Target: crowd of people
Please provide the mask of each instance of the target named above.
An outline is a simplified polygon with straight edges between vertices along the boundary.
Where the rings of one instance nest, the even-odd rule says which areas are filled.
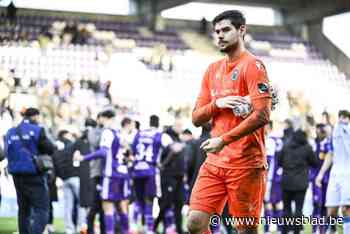
[[[339,175],[346,175],[346,170],[344,166],[348,164],[348,151],[343,151],[350,143],[348,137],[350,115],[349,111],[344,110],[340,110],[338,114],[338,120],[335,125],[325,122],[314,124],[315,132],[311,132],[300,129],[295,130],[291,121],[285,121],[284,135],[278,137],[275,133],[272,122],[268,125],[267,148],[267,158],[269,165],[267,188],[264,206],[264,217],[267,218],[297,217],[302,218],[306,191],[309,187],[312,192],[312,205],[313,209],[312,216],[316,221],[312,227],[312,233],[319,233],[336,232],[337,225],[331,224],[330,217],[336,218],[339,214],[338,208],[342,208],[342,215],[346,218],[349,214],[349,206],[345,200],[349,197],[348,190],[348,183],[339,179]],[[300,225],[278,225],[278,231],[285,233],[292,231],[299,234],[303,228],[301,223]],[[265,232],[271,231],[271,225],[266,224],[264,228]],[[344,233],[348,231],[344,225]],[[294,210],[292,206],[293,201],[295,205]],[[330,170],[330,168],[333,160],[333,166]],[[335,156],[335,160],[331,159]]]
[[[147,233],[153,233],[155,228],[161,223],[168,232],[176,229],[178,233],[183,233],[182,214],[182,208],[188,198],[188,189],[194,178],[194,168],[198,168],[197,154],[193,154],[195,149],[195,144],[191,131],[184,129],[180,120],[162,130],[159,125],[159,117],[155,115],[150,116],[149,126],[143,126],[128,117],[121,120],[121,130],[115,130],[115,110],[108,109],[99,113],[97,119],[86,119],[85,124],[85,130],[78,135],[64,129],[58,132],[57,140],[53,143],[47,143],[49,150],[44,149],[39,152],[52,155],[54,166],[47,179],[48,190],[46,191],[51,203],[57,199],[56,177],[63,181],[64,219],[66,233],[73,233],[83,231],[93,234],[95,229],[94,221],[97,213],[99,216],[101,233],[109,233],[115,227],[120,227],[123,234],[138,228],[138,223],[145,222]],[[53,232],[53,217],[52,204],[47,203],[47,207],[43,207],[43,194],[31,197],[30,193],[37,193],[34,186],[26,184],[32,190],[22,196],[19,206],[20,213],[24,211],[26,215],[19,215],[19,229],[22,234],[30,232],[29,219],[41,220],[44,224],[46,215],[48,220],[48,230]],[[20,125],[23,129],[24,135],[26,130],[38,124],[39,110],[35,108],[28,108],[23,114],[24,118]],[[15,185],[19,196],[20,187],[16,182],[18,177],[26,181],[19,168],[19,174],[10,162],[9,172],[14,174]],[[160,211],[157,219],[153,219],[153,201],[158,195]],[[7,154],[11,154],[19,145],[7,143]],[[42,213],[35,213],[39,216],[29,216],[28,209],[41,209]],[[133,214],[128,214],[128,207],[131,203],[133,207]],[[33,227],[46,227],[34,222]],[[9,132],[6,139],[12,138]],[[118,219],[121,225],[115,225]],[[39,202],[41,207],[36,207]]]
[[[24,186],[23,177],[15,175],[14,180],[17,190],[24,193],[19,200],[20,211],[25,212],[26,202],[31,201],[29,205],[44,211],[36,216],[19,215],[21,233],[27,233],[29,218],[41,221],[43,229],[45,225],[45,211],[47,211],[47,230],[53,232],[53,219],[52,202],[57,201],[56,178],[62,181],[64,209],[64,221],[66,233],[85,232],[94,233],[97,227],[95,219],[99,217],[100,234],[105,232],[113,227],[119,229],[120,233],[138,232],[141,226],[148,233],[153,233],[162,221],[165,233],[183,233],[183,208],[188,199],[199,169],[206,157],[199,145],[210,137],[210,125],[203,126],[203,131],[200,139],[195,139],[189,129],[182,129],[181,120],[177,120],[174,125],[163,128],[159,125],[159,118],[155,114],[149,118],[149,126],[140,126],[138,122],[128,118],[121,119],[121,130],[115,130],[115,111],[110,108],[99,113],[96,119],[88,118],[85,122],[85,129],[78,135],[67,130],[59,130],[56,142],[43,144],[44,148],[41,153],[49,153],[53,158],[54,170],[50,172],[45,182],[47,187],[47,207],[42,207],[44,195],[29,199],[30,194],[39,194],[34,185]],[[339,122],[334,126],[324,123],[315,124],[316,138],[312,138],[312,134],[301,129],[295,130],[292,121],[286,120],[282,136],[273,126],[272,122],[266,127],[267,155],[269,166],[267,187],[264,205],[264,218],[301,217],[305,194],[310,182],[312,183],[313,199],[313,217],[319,218],[338,215],[338,211],[331,208],[327,214],[326,203],[326,192],[330,179],[329,168],[323,165],[340,146],[332,140],[335,134],[344,134],[348,130],[350,115],[348,111],[339,111]],[[38,124],[39,109],[29,108],[23,113],[24,119],[20,125],[27,123]],[[327,229],[335,230],[337,225],[313,225],[313,233],[326,233]],[[153,204],[158,197],[159,211],[157,215],[153,213]],[[275,228],[270,225],[265,225],[264,229],[267,234]],[[299,225],[291,228],[298,234],[303,228]],[[285,225],[278,225],[278,230],[284,233]],[[330,175],[345,173],[338,169]],[[213,227],[214,233],[220,233],[220,228]],[[109,149],[116,157],[109,159]],[[334,201],[336,206],[342,206],[342,201]],[[343,194],[346,187],[346,183],[342,183]],[[333,181],[330,186],[340,186]],[[342,207],[344,214],[348,211],[346,207]],[[294,200],[295,210],[290,207]],[[33,227],[38,227],[37,223],[33,223]]]

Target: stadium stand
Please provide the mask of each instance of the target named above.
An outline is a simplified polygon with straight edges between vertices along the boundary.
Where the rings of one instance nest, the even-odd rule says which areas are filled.
[[[14,69],[17,76],[41,77],[49,79],[61,79],[70,75],[77,77],[97,77],[99,68],[104,66],[101,62],[106,55],[106,49],[108,42],[101,40],[103,32],[113,33],[115,36],[110,37],[115,51],[125,52],[137,57],[141,61],[151,70],[162,70],[171,71],[170,74],[162,74],[166,77],[172,77],[177,80],[185,80],[190,87],[195,87],[203,71],[210,61],[212,56],[206,58],[201,55],[196,56],[196,50],[191,49],[182,38],[182,33],[173,29],[154,32],[147,36],[142,34],[142,24],[137,22],[98,20],[80,18],[78,24],[75,18],[64,18],[57,16],[28,16],[19,16],[15,26],[9,24],[1,28],[0,33],[2,48],[0,63],[3,69],[9,70]],[[324,58],[312,44],[277,27],[263,27],[250,30],[246,40],[249,49],[264,60],[270,73],[270,77],[282,94],[290,90],[302,92],[310,102],[315,112],[319,114],[326,108],[333,111],[339,109],[341,104],[336,100],[350,100],[348,89],[349,85],[348,78],[342,73],[328,60]],[[335,94],[332,98],[319,102],[325,90]],[[202,48],[210,48],[209,41],[204,40]],[[87,37],[83,36],[84,27],[89,32]],[[151,52],[142,49],[157,47]],[[65,40],[65,34],[72,34],[69,39]],[[291,63],[296,69],[287,69]],[[309,92],[311,86],[314,92]],[[316,76],[318,81],[314,82]]]
[[[150,35],[146,36],[141,33],[141,28],[147,26],[138,22],[124,22],[101,20],[76,19],[64,18],[57,16],[40,16],[22,15],[17,17],[16,23],[14,25],[10,24],[6,25],[0,29],[0,41],[3,41],[7,39],[18,41],[25,39],[30,41],[37,40],[42,33],[51,36],[61,30],[61,33],[72,32],[76,37],[71,39],[73,44],[97,44],[96,42],[88,41],[86,37],[91,36],[96,30],[101,32],[106,31],[114,33],[115,37],[121,39],[134,40],[137,47],[152,47],[157,44],[162,43],[166,44],[168,49],[177,50],[183,50],[188,48],[179,37],[175,31],[169,30],[159,31],[154,34],[152,32]],[[0,15],[0,22],[6,22],[6,18],[4,15]]]

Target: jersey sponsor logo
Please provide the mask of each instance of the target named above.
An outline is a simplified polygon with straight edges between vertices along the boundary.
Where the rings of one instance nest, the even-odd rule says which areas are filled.
[[[238,79],[239,71],[238,69],[235,69],[233,72],[231,79],[232,80],[234,81]]]
[[[267,93],[269,92],[269,85],[266,83],[258,83],[258,90],[260,94]]]

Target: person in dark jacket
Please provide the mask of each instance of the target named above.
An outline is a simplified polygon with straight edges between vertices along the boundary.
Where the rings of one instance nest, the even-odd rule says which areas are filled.
[[[87,232],[87,212],[88,208],[92,206],[92,187],[90,181],[90,166],[89,162],[83,162],[85,161],[79,163],[79,167],[75,167],[78,173],[80,184],[78,198],[79,204],[76,204],[78,212],[76,212],[78,216],[83,215],[77,220],[77,224],[79,224],[80,232]],[[70,152],[74,152],[78,150],[83,153],[86,154],[90,153],[90,145],[87,136],[89,130],[84,130],[82,134],[70,147]]]
[[[89,162],[81,162],[79,167],[80,187],[80,205],[85,208],[91,207],[93,198],[92,193],[92,189],[90,177],[90,166]],[[78,150],[84,154],[87,154],[92,152],[90,143],[88,137],[90,129],[91,131],[89,124],[92,124],[91,120],[88,119],[85,124],[85,128],[86,128],[82,133],[80,137],[76,140],[72,146],[73,150],[74,153],[77,149]]]
[[[177,119],[174,125],[170,127],[165,131],[172,139],[174,143],[170,145],[165,149],[161,155],[161,169],[160,167],[161,185],[162,196],[159,200],[160,213],[155,221],[155,230],[162,219],[164,222],[165,229],[172,227],[172,223],[167,221],[172,219],[173,214],[175,219],[176,232],[179,234],[183,234],[182,219],[182,213],[181,213],[185,198],[184,193],[184,185],[185,165],[184,152],[183,150],[185,145],[180,141],[180,135],[182,132],[182,124],[180,119]]]
[[[69,136],[72,135],[66,130],[61,130],[58,134],[58,140],[55,145],[57,145],[59,150],[55,152],[53,156],[56,175],[58,177],[62,179],[63,181],[71,177],[79,176],[77,170],[73,167],[72,148],[70,147],[73,143],[73,139]]]
[[[202,127],[202,131],[199,139],[195,140],[195,146],[192,150],[192,154],[190,154],[188,158],[187,173],[190,190],[191,193],[193,186],[198,174],[199,170],[201,166],[205,160],[206,156],[206,153],[202,150],[200,148],[201,144],[206,140],[210,138],[210,133],[211,127],[209,123],[207,125],[203,125]]]
[[[308,185],[309,166],[315,167],[318,163],[317,159],[312,147],[308,143],[307,137],[305,132],[301,130],[296,130],[291,136],[284,146],[278,161],[283,170],[281,182],[283,203],[284,205],[284,218],[298,217],[301,218],[305,195]],[[290,230],[294,230],[294,233],[299,233],[302,229],[301,225],[288,226],[284,225],[281,233],[286,233]],[[292,213],[292,209],[291,205],[294,200],[295,204],[295,213]]]
[[[60,177],[63,181],[64,205],[64,217],[65,231],[67,234],[76,232],[80,230],[85,221],[85,214],[84,209],[80,207],[80,187],[79,170],[78,165],[73,165],[73,156],[74,150],[73,145],[74,139],[71,133],[66,130],[63,130],[58,133],[59,144],[63,145],[63,148],[54,154],[54,161],[55,169],[57,177]],[[78,206],[77,210],[74,209]],[[75,214],[74,212],[78,212]]]
[[[50,202],[49,217],[49,221],[47,227],[48,234],[49,233],[53,233],[55,230],[53,223],[54,223],[54,217],[53,202],[57,202],[58,200],[58,193],[56,183],[56,173],[55,168],[49,172],[48,175],[48,183]],[[56,145],[58,147],[58,151],[64,148],[72,142],[66,138],[65,135],[70,133],[66,130],[61,130],[58,134]],[[54,157],[57,153],[57,150],[54,155]]]
[[[23,121],[16,127],[9,129],[5,137],[5,154],[9,163],[8,165],[9,171],[12,174],[17,196],[18,210],[18,223],[19,233],[24,234],[42,234],[49,219],[49,193],[47,183],[47,174],[37,170],[32,160],[28,158],[29,154],[32,158],[35,155],[45,154],[52,155],[55,150],[55,146],[47,137],[44,129],[39,124],[39,117],[40,113],[38,109],[34,108],[27,108],[23,114]],[[30,171],[34,168],[34,171]]]

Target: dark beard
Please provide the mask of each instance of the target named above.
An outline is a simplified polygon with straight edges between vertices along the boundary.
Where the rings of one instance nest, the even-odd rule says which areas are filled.
[[[227,48],[220,49],[220,52],[228,54],[233,51],[234,51],[238,48],[238,44],[239,42],[237,39],[236,43],[232,44],[232,45],[225,47]]]

